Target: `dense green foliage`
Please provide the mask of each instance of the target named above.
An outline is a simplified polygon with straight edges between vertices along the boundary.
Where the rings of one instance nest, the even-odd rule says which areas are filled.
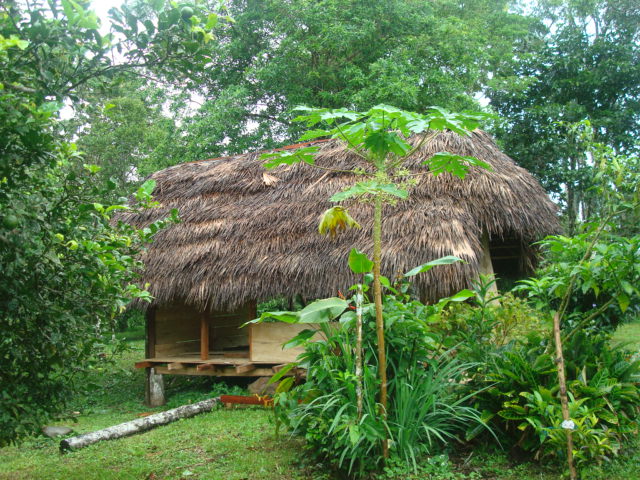
[[[93,89],[82,89],[83,102],[75,105],[75,117],[64,122],[64,134],[68,137],[78,136],[77,147],[87,162],[101,167],[98,177],[102,184],[115,183],[119,197],[131,193],[143,178],[166,165],[164,155],[167,145],[176,127],[174,120],[162,111],[168,98],[163,89],[145,86],[144,79],[126,78],[108,87],[101,87],[100,91]]]
[[[425,305],[409,298],[407,285],[389,286],[384,302],[386,350],[389,366],[389,415],[386,422],[377,416],[375,392],[377,360],[373,327],[373,305],[365,303],[362,307],[365,338],[363,379],[364,387],[364,412],[358,416],[355,352],[355,305],[340,315],[340,323],[326,322],[345,308],[346,301],[332,303],[333,313],[323,320],[317,316],[307,318],[304,323],[321,321],[322,341],[310,341],[313,329],[303,332],[291,341],[290,345],[306,344],[306,350],[296,363],[308,369],[307,383],[289,390],[293,380],[283,381],[277,401],[276,415],[293,433],[304,436],[312,453],[337,469],[359,477],[380,468],[383,462],[377,445],[385,430],[391,439],[391,458],[388,464],[418,469],[422,455],[441,452],[445,441],[455,438],[463,442],[479,436],[514,453],[524,454],[535,460],[552,460],[557,466],[566,456],[566,436],[561,412],[549,316],[510,294],[497,297],[489,291],[490,280],[477,283],[474,292],[466,291],[433,305]],[[565,334],[564,349],[576,462],[582,471],[617,457],[637,432],[640,409],[640,361],[621,345],[612,344],[610,334],[596,330],[568,328]],[[350,302],[357,306],[356,296]],[[470,298],[472,303],[459,303]]]
[[[104,188],[115,184],[95,181],[100,167],[84,163],[73,144],[65,143],[58,135],[57,113],[65,100],[77,101],[77,89],[86,84],[99,85],[134,67],[160,68],[179,71],[190,64],[180,41],[197,45],[211,38],[199,16],[186,21],[180,17],[180,10],[165,1],[150,2],[143,11],[113,10],[112,34],[100,35],[100,21],[83,4],[65,0],[58,2],[8,2],[0,6],[0,241],[0,261],[3,277],[0,287],[0,382],[2,386],[0,409],[0,441],[1,445],[38,429],[49,416],[63,407],[74,376],[88,366],[101,351],[103,335],[111,326],[112,318],[134,297],[148,298],[148,293],[132,283],[141,264],[135,257],[164,223],[160,221],[140,231],[113,221],[115,211],[134,207],[126,205],[103,205]],[[153,183],[142,186],[136,197],[142,206],[154,206],[150,199]],[[114,52],[120,52],[121,63],[116,62]],[[207,21],[214,23],[217,17],[214,13]]]
[[[567,314],[566,322],[571,329],[614,327],[637,310],[635,306],[640,296],[640,271],[638,267],[640,255],[640,239],[637,222],[640,214],[640,172],[638,168],[638,156],[617,155],[604,145],[586,141],[584,154],[590,154],[593,162],[590,193],[594,200],[590,217],[576,227],[576,233],[572,236],[552,236],[540,242],[545,258],[541,269],[534,278],[522,282],[516,290],[524,291],[529,298],[535,300],[538,309],[548,312],[560,309],[562,315]],[[591,134],[590,125],[582,125],[587,127],[586,133]],[[568,294],[567,302],[563,302],[563,297]]]
[[[219,40],[197,50],[195,63],[179,57],[180,49],[171,50],[169,65],[156,68],[157,56],[148,64],[156,74],[145,74],[145,81],[162,88],[164,113],[171,112],[176,128],[164,129],[155,94],[123,93],[127,100],[98,88],[84,95],[106,105],[114,99],[137,106],[124,116],[98,113],[82,119],[87,127],[79,130],[81,136],[105,137],[83,142],[83,150],[102,158],[106,141],[130,145],[133,131],[140,132],[133,149],[118,149],[125,153],[136,150],[136,157],[128,157],[128,164],[159,168],[179,163],[291,143],[301,133],[301,126],[290,120],[290,110],[298,105],[364,110],[383,102],[408,110],[423,111],[433,104],[457,111],[483,105],[503,118],[491,127],[509,154],[538,177],[563,205],[570,234],[577,221],[596,213],[598,198],[591,191],[594,162],[584,154],[583,141],[571,125],[588,118],[595,129],[595,139],[621,153],[635,152],[640,116],[639,92],[638,7],[632,0],[575,0],[527,2],[526,6],[515,0],[431,1],[294,0],[290,1],[230,1],[227,5],[235,20],[216,31]],[[148,129],[140,123],[130,131],[117,129],[145,109],[158,124]],[[165,74],[169,66],[190,74],[186,80]],[[160,134],[160,141],[153,146],[143,139]],[[132,0],[132,12],[146,11]],[[117,124],[112,130],[103,129],[102,123]],[[191,55],[195,44],[182,51]],[[144,109],[138,102],[145,96]],[[138,42],[132,54],[141,50]]]
[[[526,453],[537,459],[564,459],[566,454],[566,438],[558,393],[557,372],[550,322],[537,320],[542,315],[550,317],[543,303],[538,311],[510,294],[500,298],[501,304],[485,301],[486,284],[476,286],[474,304],[451,306],[432,327],[450,343],[457,343],[459,362],[476,362],[477,367],[465,385],[475,394],[472,405],[482,412],[483,419],[489,421],[504,447],[515,453]],[[573,422],[574,455],[579,467],[583,468],[614,458],[637,431],[640,411],[640,392],[637,387],[640,376],[640,361],[622,346],[612,344],[610,335],[597,329],[580,328],[565,328],[563,347],[568,388],[570,417]],[[580,317],[579,305],[576,309],[569,318]],[[578,259],[567,265],[576,265]]]
[[[591,185],[590,161],[583,155],[584,149],[569,125],[589,118],[595,130],[595,139],[619,152],[637,151],[640,128],[640,42],[640,8],[635,0],[572,0],[556,1],[540,0],[534,3],[534,13],[545,25],[536,31],[528,42],[536,47],[515,57],[513,62],[492,79],[487,94],[493,107],[505,121],[497,132],[507,151],[523,166],[536,174],[547,189],[560,194],[567,209],[569,228],[573,227],[582,210],[589,207],[588,189]]]
[[[544,266],[535,278],[524,280],[516,290],[524,291],[530,299],[535,300],[537,306],[541,311],[558,309],[562,298],[567,291],[573,275],[577,275],[574,282],[575,288],[568,304],[567,326],[571,328],[590,329],[615,328],[626,318],[625,314],[629,313],[633,314],[640,295],[640,272],[637,267],[640,261],[640,236],[624,237],[612,233],[602,234],[588,259],[581,261],[589,247],[589,243],[594,234],[592,225],[586,232],[570,237],[556,236],[546,239],[542,244],[544,248],[548,249]]]
[[[227,6],[236,20],[217,31],[220,41],[171,51],[168,62],[160,56],[149,58],[148,66],[156,72],[143,77],[154,86],[147,92],[118,92],[92,87],[83,96],[99,104],[132,105],[131,111],[105,113],[99,108],[79,121],[79,137],[92,136],[91,140],[81,142],[86,153],[107,162],[104,145],[123,145],[113,160],[117,165],[127,156],[125,172],[133,165],[143,173],[174,164],[290,143],[302,131],[299,125],[290,121],[290,110],[298,104],[364,110],[380,102],[419,112],[434,104],[456,110],[486,106],[503,118],[491,127],[509,154],[540,178],[546,188],[555,193],[564,210],[569,234],[578,222],[597,211],[598,197],[591,192],[594,165],[573,125],[588,118],[595,129],[595,139],[621,153],[635,152],[640,114],[638,55],[638,7],[631,1],[538,0],[525,7],[512,0],[475,0],[462,4],[446,0],[432,2],[329,0],[314,2],[299,0],[289,2],[271,1],[230,1]],[[144,111],[155,126],[138,121],[134,128],[122,129]],[[172,67],[189,74],[188,81],[176,81],[175,75],[165,75]],[[133,0],[130,7],[134,15],[149,13]],[[196,56],[196,63],[178,56],[181,51]],[[141,52],[144,41],[135,43],[131,55]],[[158,108],[162,97],[164,115]]]
[[[444,305],[426,306],[405,296],[389,294],[384,300],[386,349],[389,373],[389,413],[386,423],[377,412],[379,405],[375,397],[378,392],[375,319],[374,305],[368,302],[363,306],[364,342],[363,378],[364,382],[364,408],[362,416],[358,416],[355,370],[356,325],[353,309],[343,315],[339,323],[324,323],[320,326],[325,342],[306,342],[306,352],[299,357],[299,364],[308,370],[306,383],[278,397],[276,411],[277,417],[294,433],[304,436],[311,454],[340,470],[348,471],[352,475],[361,476],[382,467],[380,443],[386,433],[391,438],[391,456],[414,468],[422,455],[435,453],[447,442],[482,424],[479,412],[464,403],[473,395],[463,394],[460,382],[473,365],[460,363],[450,352],[438,353],[428,324]]]
[[[176,149],[173,154],[176,159],[195,160],[226,153],[234,153],[269,147],[291,141],[301,133],[300,127],[290,121],[290,110],[297,105],[365,110],[379,103],[391,104],[405,110],[424,111],[431,105],[439,105],[455,111],[478,107],[475,97],[492,73],[512,55],[513,43],[521,44],[532,20],[509,10],[510,0],[473,0],[463,3],[447,0],[429,2],[398,0],[250,1],[228,1],[228,8],[235,22],[223,30],[212,54],[219,60],[202,75],[192,77],[188,88],[205,102],[185,121],[179,133],[175,135]]]
[[[0,480],[113,480],[127,478],[211,478],[279,480],[336,480],[344,478],[331,472],[304,452],[301,439],[284,435],[275,436],[272,427],[273,414],[269,409],[239,407],[235,409],[221,408],[209,413],[116,441],[107,442],[66,455],[59,454],[59,440],[41,436],[28,438],[19,445],[0,448]],[[68,425],[79,435],[136,418],[151,410],[140,402],[144,389],[144,372],[132,366],[144,353],[143,330],[120,333],[126,347],[113,355],[114,363],[98,365],[81,379],[91,391],[86,394],[74,394],[70,400],[69,417],[59,420],[56,425]],[[506,453],[484,448],[475,448],[472,456],[470,451],[444,453],[422,459],[418,465],[418,473],[413,473],[413,469],[391,462],[379,478],[386,480],[472,480],[488,479],[501,480],[557,480],[561,472],[551,463],[513,462]],[[204,377],[173,376],[167,387],[169,407],[202,400],[221,393],[242,394],[238,386],[216,382]],[[584,475],[584,480],[628,480],[634,478],[640,464],[640,453],[635,442],[629,454],[599,467],[594,465]],[[629,326],[639,329],[640,321]]]
[[[91,174],[70,169],[66,159],[61,159],[56,167],[41,171],[27,170],[27,182],[15,186],[5,195],[6,205],[0,210],[2,217],[0,261],[3,267],[3,280],[0,284],[0,310],[2,314],[0,325],[0,356],[3,368],[0,377],[3,387],[0,405],[0,440],[4,442],[38,429],[50,414],[63,406],[68,395],[67,390],[78,372],[100,359],[95,355],[103,349],[103,335],[113,328],[112,320],[132,298],[146,298],[149,294],[132,283],[141,264],[133,258],[165,222],[157,222],[148,229],[138,231],[126,225],[111,226],[110,222],[115,209],[129,209],[125,206],[106,207],[93,201],[97,193],[91,186]],[[154,184],[147,184],[138,197],[148,203],[148,195]]]
[[[479,388],[476,382],[480,378],[488,386],[477,398],[477,408],[487,412],[486,418],[492,417],[493,424],[503,436],[505,445],[514,450],[521,449],[532,454],[537,458],[565,456],[565,434],[560,426],[562,422],[555,366],[551,352],[553,348],[544,332],[535,332],[490,356],[484,377],[475,378],[472,388]],[[567,376],[570,399],[569,407],[572,421],[576,424],[574,431],[575,453],[579,466],[586,467],[594,461],[599,463],[616,455],[623,441],[636,433],[638,428],[637,419],[640,412],[640,393],[637,382],[640,371],[640,361],[630,359],[630,354],[621,347],[610,346],[608,334],[588,335],[579,331],[564,343],[564,351],[567,362]]]

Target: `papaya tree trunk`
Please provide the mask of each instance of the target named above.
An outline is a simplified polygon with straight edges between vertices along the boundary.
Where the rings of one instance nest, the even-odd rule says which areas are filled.
[[[381,416],[386,426],[387,414],[387,376],[383,312],[380,276],[382,233],[382,207],[383,205],[381,196],[376,196],[374,204],[374,224],[373,229],[374,251],[373,265],[374,299],[376,318],[376,326],[378,349],[378,361],[379,367]],[[382,444],[383,458],[387,459],[389,455],[388,446],[388,437],[386,434]]]

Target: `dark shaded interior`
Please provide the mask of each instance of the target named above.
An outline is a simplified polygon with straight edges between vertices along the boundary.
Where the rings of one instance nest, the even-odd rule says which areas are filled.
[[[528,247],[524,246],[519,239],[514,236],[510,236],[502,238],[492,238],[489,243],[489,247],[491,259],[495,275],[497,279],[497,288],[502,292],[508,291],[515,285],[517,281],[525,278],[531,275],[533,271],[533,265],[530,264],[530,255],[527,255],[528,251]]]

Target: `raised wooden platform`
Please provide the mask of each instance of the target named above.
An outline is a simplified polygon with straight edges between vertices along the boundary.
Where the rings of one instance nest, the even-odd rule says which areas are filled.
[[[135,363],[135,368],[146,368],[153,367],[158,374],[199,375],[222,376],[272,376],[282,365],[276,365],[272,362],[250,362],[248,350],[247,352],[238,352],[224,353],[210,352],[207,360],[200,359],[200,353],[185,353],[178,355],[167,355],[148,358]]]

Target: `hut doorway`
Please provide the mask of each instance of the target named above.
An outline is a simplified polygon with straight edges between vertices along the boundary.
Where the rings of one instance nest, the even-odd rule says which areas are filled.
[[[520,240],[512,236],[506,236],[502,238],[492,238],[489,242],[489,250],[491,261],[496,279],[496,283],[498,290],[502,292],[511,290],[518,280],[525,278],[531,274],[533,269],[531,264],[526,261],[532,256],[527,254]]]

